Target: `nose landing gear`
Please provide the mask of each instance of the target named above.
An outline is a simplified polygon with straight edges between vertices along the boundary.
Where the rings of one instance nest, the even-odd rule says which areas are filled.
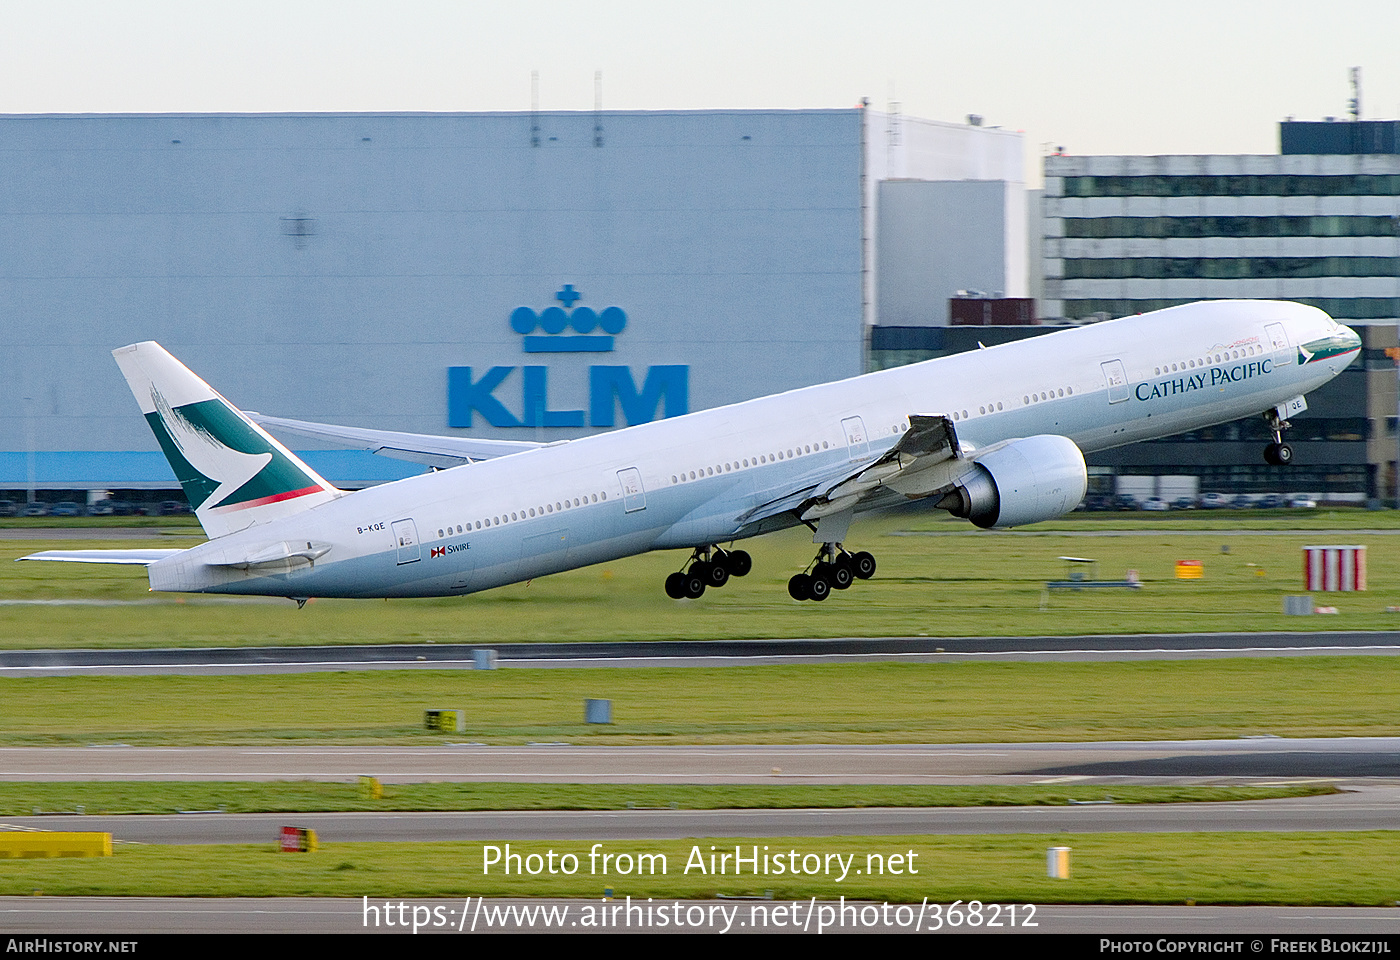
[[[1291,425],[1288,421],[1281,419],[1276,410],[1269,410],[1264,416],[1274,437],[1274,441],[1266,446],[1263,453],[1265,462],[1271,465],[1287,466],[1292,462],[1294,453],[1291,446],[1283,442],[1282,431],[1288,429]]]

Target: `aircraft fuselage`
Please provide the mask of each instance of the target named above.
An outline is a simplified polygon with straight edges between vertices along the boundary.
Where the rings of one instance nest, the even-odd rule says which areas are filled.
[[[1011,438],[1061,434],[1087,453],[1256,415],[1327,382],[1355,356],[1356,336],[1313,308],[1288,303],[1218,301],[1101,323],[561,443],[378,486],[331,500],[299,514],[232,533],[149,566],[152,589],[304,597],[414,597],[459,595],[652,550],[724,543],[798,524],[796,510],[754,521],[745,518],[753,509],[849,464],[853,469],[896,444],[914,414],[946,414],[968,453]],[[303,544],[317,557],[290,556],[285,564],[229,565],[275,542],[292,555]],[[892,490],[859,506],[868,510],[902,499]]]

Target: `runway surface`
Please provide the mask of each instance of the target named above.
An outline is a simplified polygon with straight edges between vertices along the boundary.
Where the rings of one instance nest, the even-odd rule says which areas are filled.
[[[0,780],[308,780],[354,782],[362,775],[375,775],[385,782],[478,781],[620,783],[897,784],[1020,783],[1093,778],[1096,783],[1159,782],[1164,778],[1246,782],[1259,778],[1306,778],[1359,779],[1400,777],[1400,737],[1378,737],[1062,743],[978,744],[604,746],[557,744],[509,745],[450,743],[435,747],[371,746],[83,747],[0,747]]]
[[[941,662],[975,660],[1151,660],[1277,656],[1400,655],[1400,632],[1379,632],[1304,632],[993,637],[927,637],[583,643],[360,645],[353,646],[0,651],[0,676],[18,677],[78,675],[288,673],[349,670],[472,669],[475,649],[495,649],[499,668],[740,666],[783,663],[894,662]]]
[[[284,823],[314,827],[326,840],[440,840],[864,834],[1218,830],[1349,830],[1400,829],[1400,738],[1268,739],[1259,740],[1012,744],[644,747],[446,745],[442,747],[0,748],[0,780],[310,780],[352,782],[365,773],[386,782],[475,781],[634,783],[866,784],[1071,783],[1096,785],[1110,799],[1115,783],[1279,783],[1315,777],[1332,777],[1349,792],[1331,796],[1242,803],[1147,805],[1086,804],[1061,807],[694,811],[658,810],[478,813],[245,815],[189,814],[129,817],[63,816],[19,818],[31,829],[110,829],[119,839],[169,843],[264,842]]]
[[[283,825],[315,829],[321,842],[487,842],[545,840],[589,844],[602,841],[734,837],[787,837],[943,835],[1200,832],[1363,831],[1400,829],[1400,786],[1371,786],[1336,795],[1275,800],[1195,804],[1081,804],[1066,806],[1008,807],[724,810],[508,811],[397,813],[189,814],[116,816],[80,815],[4,818],[0,829],[73,830],[111,832],[115,841],[160,844],[274,843]]]

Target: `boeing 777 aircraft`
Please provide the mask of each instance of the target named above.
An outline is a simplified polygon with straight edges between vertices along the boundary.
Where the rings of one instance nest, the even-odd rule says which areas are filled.
[[[113,353],[207,535],[208,542],[186,550],[46,551],[22,559],[144,564],[152,590],[310,597],[419,597],[464,594],[652,550],[689,549],[692,557],[664,583],[671,598],[695,598],[749,571],[752,559],[734,542],[804,523],[820,548],[810,566],[788,582],[792,598],[818,601],[875,573],[874,556],[845,548],[855,513],[922,498],[981,527],[1012,527],[1057,517],[1074,509],[1086,491],[1084,453],[1262,414],[1274,432],[1265,460],[1286,465],[1293,455],[1281,438],[1289,417],[1305,409],[1304,395],[1339,374],[1361,349],[1358,335],[1314,307],[1276,301],[1212,301],[1110,321],[583,438],[542,444],[391,433],[245,415],[153,341],[122,347]],[[258,424],[340,442],[439,468],[430,473],[351,493],[332,487]]]

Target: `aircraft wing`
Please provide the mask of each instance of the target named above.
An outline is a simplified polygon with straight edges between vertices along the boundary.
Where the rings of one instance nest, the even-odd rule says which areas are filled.
[[[797,510],[801,518],[810,521],[854,509],[861,501],[890,489],[914,500],[934,493],[952,484],[953,462],[963,459],[963,452],[950,419],[943,416],[910,415],[910,427],[890,450],[863,463],[849,464],[820,476],[799,479],[790,491],[753,509],[739,518],[742,523],[751,523]]]
[[[60,550],[44,551],[18,558],[18,560],[34,560],[91,563],[148,565],[169,556],[183,552],[183,549],[155,549],[109,550],[94,549],[92,550]]]
[[[251,420],[275,432],[310,438],[342,446],[363,449],[379,455],[440,468],[454,467],[475,461],[494,458],[537,448],[544,444],[525,441],[475,439],[375,430],[265,416],[251,412],[245,412]]]

